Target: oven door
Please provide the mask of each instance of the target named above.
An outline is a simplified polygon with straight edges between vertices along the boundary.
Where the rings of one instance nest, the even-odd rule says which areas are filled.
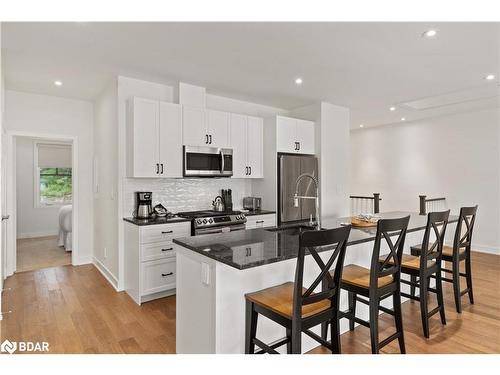
[[[194,234],[195,236],[199,235],[208,234],[221,233],[225,233],[234,231],[239,230],[244,230],[245,228],[245,224],[237,224],[235,225],[230,225],[222,227],[203,228],[197,229],[196,229]]]
[[[183,160],[184,168],[184,176],[189,177],[229,177],[233,175],[233,150],[231,149],[207,147],[184,146],[184,156]]]

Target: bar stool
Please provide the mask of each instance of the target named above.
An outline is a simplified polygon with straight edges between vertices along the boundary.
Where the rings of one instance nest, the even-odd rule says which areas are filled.
[[[349,329],[353,331],[355,322],[370,328],[372,354],[378,354],[380,349],[392,341],[398,339],[400,350],[402,354],[406,353],[405,348],[401,308],[400,285],[400,266],[405,239],[410,216],[401,218],[393,219],[382,219],[378,221],[377,228],[370,269],[351,264],[344,267],[341,288],[348,292],[349,310],[340,313],[340,317],[349,319]],[[378,331],[378,319],[379,309],[395,317],[396,332],[380,342]],[[356,317],[356,301],[361,302],[369,306],[369,322]],[[382,239],[383,237],[390,250],[383,262],[379,262]],[[393,296],[393,310],[380,306],[380,302],[389,296]],[[393,243],[390,236],[397,236],[397,240]],[[369,300],[358,297],[359,294]]]
[[[296,265],[295,282],[289,282],[245,295],[246,301],[246,315],[245,354],[255,354],[255,344],[261,349],[258,353],[279,354],[275,349],[287,343],[287,353],[301,354],[301,333],[303,332],[328,348],[334,353],[340,353],[340,340],[338,312],[339,308],[340,282],[347,243],[351,227],[347,226],[329,230],[308,231],[300,233],[299,240],[299,251]],[[286,328],[286,337],[271,344],[267,344],[256,338],[257,322],[259,313]],[[321,270],[307,290],[304,286],[303,279],[306,250],[310,254]],[[335,338],[330,344],[320,336],[309,330],[313,327],[326,322],[331,322],[331,335]],[[333,251],[327,262],[323,261],[318,253],[319,247],[333,247]],[[313,291],[322,283],[322,290],[317,293]],[[329,273],[336,259],[335,272]]]
[[[442,261],[452,262],[452,269],[442,268],[443,272],[452,273],[452,279],[444,277],[442,277],[442,281],[449,282],[453,284],[455,303],[457,312],[461,314],[461,296],[467,293],[471,304],[474,304],[473,290],[472,285],[471,258],[471,244],[474,225],[478,206],[470,207],[461,207],[459,217],[454,237],[453,248],[443,244]],[[421,245],[411,247],[412,255],[419,255],[421,251]],[[461,291],[460,277],[466,277],[467,288]],[[460,262],[465,261],[465,273],[460,272]],[[461,233],[464,228],[464,234]]]
[[[410,281],[402,279],[400,282],[411,286],[411,294],[401,293],[402,296],[419,301],[421,310],[421,317],[424,336],[429,339],[429,318],[439,311],[442,324],[446,324],[442,285],[441,268],[441,260],[446,229],[450,210],[440,212],[433,212],[429,213],[422,243],[420,247],[419,255],[411,255],[403,254],[401,264],[401,273],[410,275]],[[428,291],[436,293],[438,306],[429,312],[428,309]],[[431,289],[429,282],[431,277],[436,278],[436,287]],[[435,240],[431,246],[430,241],[431,231],[434,232]],[[419,297],[415,296],[415,288],[419,288]]]

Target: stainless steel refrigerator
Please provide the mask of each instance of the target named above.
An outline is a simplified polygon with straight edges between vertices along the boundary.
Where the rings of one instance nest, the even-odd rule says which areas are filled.
[[[311,217],[315,218],[315,201],[311,199],[300,199],[298,208],[294,206],[294,197],[296,189],[296,181],[299,176],[304,173],[310,174],[318,179],[318,161],[316,157],[307,155],[300,155],[278,154],[278,225],[307,220]],[[314,183],[311,179],[302,179],[299,185],[298,195],[307,196],[315,196],[316,190]]]

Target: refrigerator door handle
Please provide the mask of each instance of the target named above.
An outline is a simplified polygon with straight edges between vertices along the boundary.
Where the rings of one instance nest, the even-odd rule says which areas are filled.
[[[283,219],[284,215],[284,190],[281,186],[280,188],[281,193],[280,202],[280,221]],[[280,156],[280,185],[282,185],[283,181],[283,158],[284,157]]]

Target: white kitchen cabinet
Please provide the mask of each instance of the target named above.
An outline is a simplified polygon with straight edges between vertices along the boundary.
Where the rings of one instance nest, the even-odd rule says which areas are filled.
[[[135,97],[129,100],[127,123],[127,177],[182,177],[182,114],[180,105]]]
[[[183,106],[183,144],[187,146],[207,146],[209,141],[207,130],[206,117],[206,112],[204,108],[195,108]]]
[[[252,244],[232,247],[233,255],[233,262],[241,264],[250,263],[262,259],[264,252],[264,242],[258,242]]]
[[[182,221],[164,224],[141,226],[126,222],[125,227],[125,290],[137,304],[175,294],[176,280],[176,257],[177,245],[172,242],[173,238],[190,237],[191,223]]]
[[[245,229],[253,229],[267,227],[271,227],[276,226],[276,215],[274,214],[265,214],[261,215],[255,215],[247,216],[247,221],[245,225]]]
[[[277,119],[277,151],[285,153],[311,154],[315,154],[315,127],[314,122],[286,117],[278,116]]]
[[[183,107],[183,144],[189,146],[202,146],[222,148],[228,147],[229,143],[229,113],[221,111],[199,108]]]
[[[233,150],[233,178],[263,178],[263,119],[261,118],[236,114],[231,114],[230,121],[230,132],[231,136],[230,146]]]
[[[211,147],[223,148],[227,148],[229,145],[229,113],[215,110],[208,109],[206,112],[207,114],[207,132],[209,139],[208,145]]]

